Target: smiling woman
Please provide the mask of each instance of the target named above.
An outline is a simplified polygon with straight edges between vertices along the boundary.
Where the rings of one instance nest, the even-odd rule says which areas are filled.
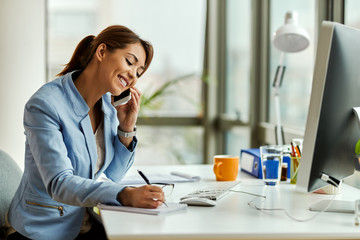
[[[149,67],[153,54],[153,47],[125,26],[109,26],[97,36],[87,36],[78,44],[70,61],[60,73],[58,78],[44,85],[32,96],[25,106],[24,123],[26,139],[24,175],[9,209],[9,222],[16,231],[8,239],[107,239],[99,218],[90,209],[100,203],[151,208],[159,207],[165,200],[163,189],[157,186],[147,186],[132,188],[114,183],[121,180],[133,163],[137,142],[135,125],[139,111],[141,93],[135,86],[139,78]],[[127,89],[131,90],[131,98],[127,104],[113,107],[111,94],[119,94]],[[100,182],[95,180],[103,173],[113,182]]]

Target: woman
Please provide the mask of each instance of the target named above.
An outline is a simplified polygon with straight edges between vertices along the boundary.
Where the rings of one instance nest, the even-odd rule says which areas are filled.
[[[137,207],[156,208],[165,201],[161,188],[149,185],[136,188],[125,187],[115,183],[121,180],[133,162],[137,139],[133,136],[140,105],[141,94],[135,86],[138,79],[148,69],[154,52],[151,44],[141,39],[128,28],[121,26],[110,26],[102,31],[97,37],[88,36],[79,43],[70,61],[55,80],[46,84],[37,91],[26,104],[24,114],[24,125],[26,138],[25,161],[25,168],[22,180],[9,209],[9,222],[17,232],[10,235],[8,239],[90,239],[106,238],[103,228],[90,209],[99,203],[125,205]],[[117,95],[129,88],[132,96],[129,103],[113,108],[111,95]],[[103,173],[114,182],[100,182],[96,180]]]

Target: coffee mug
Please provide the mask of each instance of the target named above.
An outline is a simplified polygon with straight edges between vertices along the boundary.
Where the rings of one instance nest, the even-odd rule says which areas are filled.
[[[217,155],[215,156],[214,157],[214,165],[213,170],[215,174],[217,182],[218,181],[235,181],[237,178],[239,167],[239,158],[238,156],[230,155]]]

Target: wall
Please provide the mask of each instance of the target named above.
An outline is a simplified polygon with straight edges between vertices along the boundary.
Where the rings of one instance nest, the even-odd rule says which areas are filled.
[[[5,151],[14,158],[17,163],[23,170],[24,158],[24,146],[25,138],[23,133],[24,131],[22,122],[24,105],[29,98],[45,81],[46,66],[45,61],[45,0],[0,0],[0,68],[0,149]]]

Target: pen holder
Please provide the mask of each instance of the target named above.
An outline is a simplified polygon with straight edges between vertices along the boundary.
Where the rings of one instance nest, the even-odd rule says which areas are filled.
[[[296,184],[297,180],[298,171],[299,169],[299,165],[301,157],[290,157],[290,183],[292,184]]]

